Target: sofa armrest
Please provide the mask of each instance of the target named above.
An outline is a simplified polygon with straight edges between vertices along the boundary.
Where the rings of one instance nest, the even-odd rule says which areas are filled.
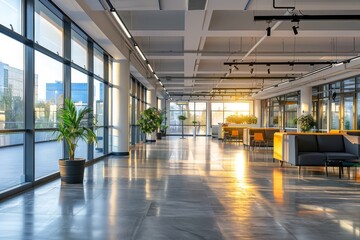
[[[349,153],[353,154],[359,157],[360,155],[360,136],[350,135],[345,134],[343,135],[345,150],[348,154]]]
[[[294,165],[297,165],[298,159],[298,146],[297,136],[295,135],[284,135],[283,142],[283,154],[282,152],[283,157],[282,161],[287,162]]]

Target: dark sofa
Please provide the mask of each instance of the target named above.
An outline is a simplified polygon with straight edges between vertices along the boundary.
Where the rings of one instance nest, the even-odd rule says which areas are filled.
[[[326,162],[331,163],[339,163],[338,160],[354,160],[359,158],[359,136],[351,136],[344,134],[290,134],[288,135],[284,135],[283,140],[283,156],[280,161],[289,163],[296,166],[325,166]]]

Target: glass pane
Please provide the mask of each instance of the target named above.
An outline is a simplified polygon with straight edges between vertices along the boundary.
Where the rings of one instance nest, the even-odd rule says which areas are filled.
[[[197,123],[201,125],[206,125],[206,111],[195,111],[195,121],[199,122]]]
[[[351,78],[351,79],[344,80],[343,83],[343,92],[351,92],[355,91],[355,78]]]
[[[57,110],[63,102],[63,67],[61,63],[39,52],[35,51],[35,128],[49,128],[56,127],[57,119]]]
[[[170,105],[170,110],[181,110],[182,109],[182,105],[180,105],[175,102],[171,102]]]
[[[24,73],[23,71],[24,67],[23,63],[24,59],[24,48],[22,44],[7,37],[1,34],[0,35],[0,105],[0,129],[24,129]]]
[[[13,186],[20,184],[24,182],[24,165],[23,161],[24,157],[24,133],[16,133],[14,134],[0,134],[0,154],[1,158],[0,177],[0,191]]]
[[[42,4],[38,1],[36,1],[35,6],[35,41],[40,45],[61,56],[63,55],[63,23],[61,19],[60,19]]]
[[[344,100],[344,125],[343,129],[348,130],[352,130],[353,128],[353,97],[345,97]]]
[[[20,0],[0,0],[0,24],[1,24],[10,29],[20,34],[21,34],[22,24],[21,25],[22,19],[21,20],[22,13],[22,1]]]
[[[319,123],[320,125],[318,126],[321,131],[326,131],[327,129],[327,114],[328,104],[328,100],[321,100],[319,103],[320,119]]]
[[[104,128],[100,128],[96,129],[95,133],[97,137],[97,144],[94,144],[94,158],[96,158],[100,157],[104,155],[104,138],[103,140],[104,134]]]
[[[87,58],[87,41],[79,35],[76,31],[72,30],[71,33],[71,56],[72,62],[73,62],[83,68],[87,69],[88,65]]]
[[[331,129],[335,129],[336,130],[340,129],[340,123],[339,125],[340,116],[339,111],[340,113],[340,98],[338,94],[335,99],[334,98],[331,104]]]
[[[63,158],[63,142],[56,142],[56,134],[52,132],[36,132],[35,135],[35,178],[37,179],[45,176],[59,171],[58,160]]]
[[[98,126],[104,126],[104,114],[103,116],[104,108],[104,83],[100,82],[101,81],[94,80],[94,100],[93,113],[96,120]]]
[[[102,78],[104,77],[104,61],[103,52],[102,52],[95,48],[94,51],[94,74]]]
[[[87,75],[84,74],[72,68],[71,73],[71,96],[78,110],[79,109],[89,106],[88,105],[88,82]],[[79,140],[77,149],[75,153],[75,157],[88,159],[87,158],[87,144],[81,140]]]
[[[219,123],[223,123],[224,120],[223,111],[212,111],[212,125],[218,125]]]
[[[206,103],[204,102],[196,102],[195,105],[195,110],[200,111],[206,111]]]
[[[88,105],[88,80],[87,75],[84,74],[79,71],[72,68],[71,71],[71,96],[73,100],[76,104],[79,107]]]
[[[211,110],[214,111],[223,110],[223,103],[211,103]]]

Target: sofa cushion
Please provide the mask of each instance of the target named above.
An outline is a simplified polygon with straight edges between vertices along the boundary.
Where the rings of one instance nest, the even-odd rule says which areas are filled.
[[[332,160],[348,160],[357,159],[359,158],[355,155],[350,153],[342,152],[325,152],[327,153],[323,153],[326,155],[327,159]]]
[[[323,166],[325,165],[326,155],[327,154],[316,152],[299,152],[298,159],[298,165],[309,166]]]
[[[317,142],[316,135],[309,135],[306,134],[302,135],[296,135],[298,147],[298,152],[318,152],[318,147]]]
[[[345,150],[343,140],[343,136],[341,135],[317,135],[317,137],[319,152],[345,152]]]

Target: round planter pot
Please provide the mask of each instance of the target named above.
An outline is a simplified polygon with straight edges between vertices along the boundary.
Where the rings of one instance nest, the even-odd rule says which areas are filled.
[[[83,183],[84,172],[85,164],[85,159],[79,158],[75,158],[75,160],[63,159],[59,159],[59,166],[61,181],[66,183],[73,184],[79,183]]]

